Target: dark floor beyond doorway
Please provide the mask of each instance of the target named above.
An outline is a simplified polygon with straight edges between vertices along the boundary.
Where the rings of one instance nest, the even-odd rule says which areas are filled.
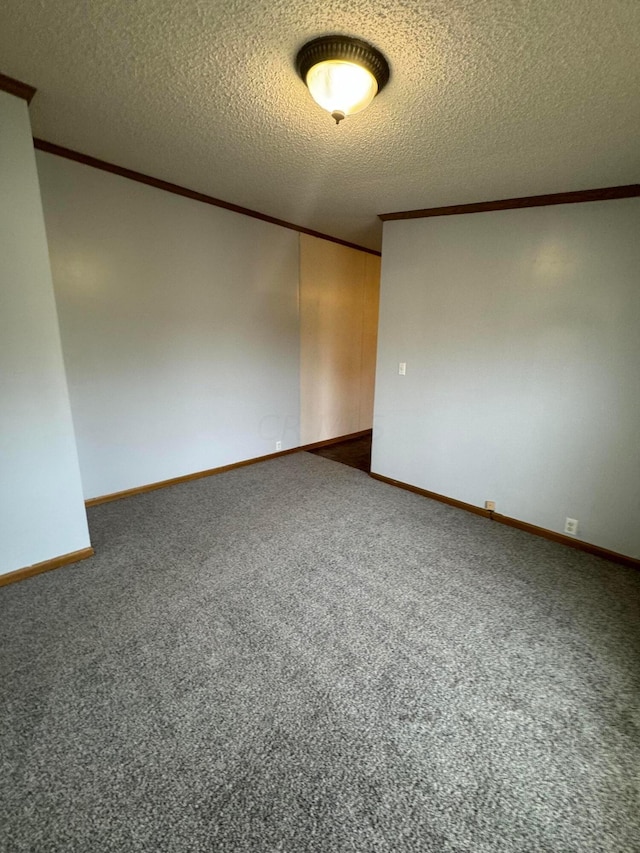
[[[309,451],[315,454],[329,459],[364,471],[368,473],[370,471],[371,463],[372,431],[369,431],[366,435],[323,447]]]

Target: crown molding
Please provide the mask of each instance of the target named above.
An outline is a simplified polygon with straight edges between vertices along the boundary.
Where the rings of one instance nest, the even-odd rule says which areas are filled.
[[[0,90],[1,90],[26,100],[28,105],[36,93],[36,88],[13,78],[0,73]]]
[[[380,214],[379,219],[383,221],[399,220],[474,213],[564,204],[617,199],[640,196],[640,184],[627,185],[569,192],[523,197],[431,208]]]
[[[292,230],[342,245],[350,248],[377,256],[382,255],[379,251],[301,226],[243,207],[216,198],[127,168],[116,165],[39,138],[34,138],[34,147],[39,150],[77,162],[184,197],[254,218]]]

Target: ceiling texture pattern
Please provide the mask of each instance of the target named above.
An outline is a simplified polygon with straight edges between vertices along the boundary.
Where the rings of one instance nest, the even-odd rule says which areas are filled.
[[[341,0],[337,2],[298,0],[3,0],[0,10],[0,71],[38,88],[30,108],[34,135],[92,156],[372,248],[379,248],[381,231],[377,213],[633,183],[640,178],[640,1],[634,0]],[[384,52],[391,66],[391,81],[368,109],[338,125],[313,102],[293,66],[297,49],[307,40],[332,31],[362,37]]]

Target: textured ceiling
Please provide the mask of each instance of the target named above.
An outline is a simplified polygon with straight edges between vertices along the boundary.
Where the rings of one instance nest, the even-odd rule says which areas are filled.
[[[640,175],[640,0],[276,0],[3,0],[0,9],[0,71],[38,87],[31,109],[34,136],[275,216],[374,248],[380,246],[377,213],[637,182]],[[330,32],[348,33],[369,40],[385,53],[391,65],[391,82],[366,111],[337,126],[314,104],[292,68],[296,51],[305,40]]]

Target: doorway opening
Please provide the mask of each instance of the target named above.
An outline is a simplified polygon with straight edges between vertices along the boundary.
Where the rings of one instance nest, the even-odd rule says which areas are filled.
[[[365,435],[311,450],[309,452],[369,473],[371,469],[372,430],[369,430]]]

